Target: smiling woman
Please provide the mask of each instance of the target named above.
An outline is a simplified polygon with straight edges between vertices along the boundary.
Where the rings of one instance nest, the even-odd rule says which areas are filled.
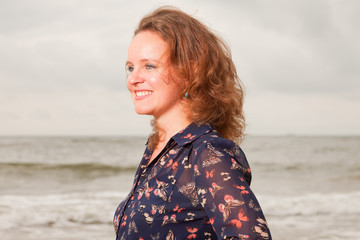
[[[149,31],[144,31],[135,36],[129,47],[128,54],[128,60],[126,64],[126,68],[128,73],[128,88],[132,96],[136,112],[139,114],[153,115],[157,119],[165,119],[170,114],[173,118],[175,113],[177,117],[186,119],[182,105],[182,100],[180,97],[181,90],[177,82],[173,80],[169,81],[170,72],[169,71],[170,66],[168,62],[169,56],[169,49],[168,45],[160,36],[153,32]]]
[[[137,114],[153,115],[154,132],[149,138],[146,149],[136,174],[131,192],[120,204],[115,213],[114,222],[117,240],[124,239],[271,239],[270,232],[259,204],[250,188],[251,172],[246,157],[238,145],[234,142],[242,138],[244,129],[244,120],[242,108],[243,92],[229,51],[223,42],[204,25],[192,17],[177,9],[166,7],[157,10],[142,19],[128,50],[128,59],[126,63],[127,83]]]

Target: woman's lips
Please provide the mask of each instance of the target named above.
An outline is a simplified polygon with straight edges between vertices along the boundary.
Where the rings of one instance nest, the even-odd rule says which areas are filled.
[[[135,93],[135,99],[138,99],[136,100],[142,99],[148,96],[152,93],[152,91],[146,90],[136,90]]]

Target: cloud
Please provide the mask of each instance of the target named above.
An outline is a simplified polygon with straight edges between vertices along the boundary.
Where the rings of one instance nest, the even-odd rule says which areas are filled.
[[[207,1],[130,1],[107,0],[102,1],[82,0],[74,1],[14,0],[0,2],[0,111],[1,121],[0,134],[58,134],[62,133],[97,134],[131,134],[143,134],[149,130],[147,118],[138,117],[133,111],[131,101],[127,98],[124,68],[128,45],[139,19],[151,10],[161,5],[175,5],[204,22],[218,33],[229,43],[239,74],[247,89],[246,107],[250,133],[343,133],[349,133],[349,125],[355,133],[360,133],[360,129],[353,121],[360,122],[360,117],[351,110],[360,108],[360,71],[358,65],[360,61],[359,30],[360,18],[357,12],[360,2],[353,0],[342,2],[333,0],[325,1],[234,1],[220,2],[215,0]],[[299,116],[309,116],[307,123]],[[319,128],[325,121],[330,126]],[[134,129],[128,124],[138,124]],[[291,117],[283,114],[291,112]]]
[[[20,89],[24,88],[28,91],[51,90],[49,91],[76,89],[89,85],[98,85],[125,89],[118,80],[125,77],[121,73],[126,52],[125,44],[129,42],[130,27],[122,23],[126,21],[124,11],[118,12],[119,16],[115,17],[115,13],[109,6],[105,9],[97,5],[91,4],[74,4],[69,1],[59,2],[39,1],[31,2],[25,1],[24,5],[15,4],[11,1],[7,10],[8,14],[17,13],[2,22],[12,22],[12,32],[8,29],[3,30],[0,39],[1,48],[0,71],[4,79],[12,79],[2,83],[2,88]]]
[[[354,109],[359,109],[360,101],[339,97],[335,95],[323,94],[307,94],[305,98],[302,94],[291,94],[275,92],[268,92],[257,95],[248,95],[245,105],[245,111],[247,118],[247,132],[251,134],[264,135],[300,134],[301,135],[358,135],[360,112]]]
[[[146,136],[150,131],[149,117],[143,116],[138,116],[134,111],[132,102],[129,94],[125,92],[118,92],[97,88],[89,88],[82,92],[32,93],[32,92],[19,95],[9,94],[0,96],[0,114],[1,124],[0,131],[2,135],[98,135],[137,135]]]
[[[274,1],[260,4],[257,0],[247,4],[245,8],[239,8],[236,24],[228,24],[226,32],[237,32],[229,36],[235,59],[238,63],[240,75],[245,75],[244,79],[251,80],[256,88],[266,90],[310,93],[321,92],[351,92],[360,88],[360,84],[357,80],[360,72],[357,66],[360,59],[360,48],[357,43],[360,37],[360,33],[356,30],[359,26],[360,18],[356,12],[346,4],[338,4],[334,1]],[[226,22],[231,22],[229,16]],[[360,3],[354,3],[354,7]]]

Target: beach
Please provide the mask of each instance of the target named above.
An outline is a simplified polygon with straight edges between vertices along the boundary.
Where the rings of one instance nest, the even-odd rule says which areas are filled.
[[[18,240],[23,239],[82,240],[115,239],[112,220],[115,209],[130,190],[135,171],[143,153],[146,141],[145,137],[33,137],[14,137],[0,137],[0,235],[2,240]],[[267,219],[273,238],[277,240],[294,239],[308,240],[323,239],[360,239],[360,207],[360,137],[300,136],[248,136],[241,145],[247,157],[252,170],[253,178],[251,187],[258,199]]]

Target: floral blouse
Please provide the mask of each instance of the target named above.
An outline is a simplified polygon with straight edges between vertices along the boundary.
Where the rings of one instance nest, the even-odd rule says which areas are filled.
[[[210,124],[198,125],[193,123],[172,137],[159,155],[148,166],[152,151],[147,147],[136,173],[132,189],[127,197],[120,204],[115,213],[114,224],[117,240],[128,239],[150,240],[163,239],[169,240],[176,239],[271,239],[270,232],[264,216],[257,200],[249,187],[251,179],[251,172],[245,156],[241,149],[232,141],[222,138]]]

